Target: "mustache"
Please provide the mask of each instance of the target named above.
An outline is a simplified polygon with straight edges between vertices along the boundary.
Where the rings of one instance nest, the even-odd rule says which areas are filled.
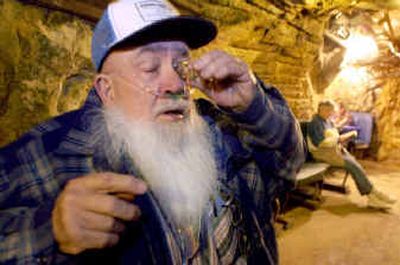
[[[171,111],[184,113],[188,111],[190,108],[190,104],[189,100],[181,99],[179,100],[169,100],[165,101],[161,104],[157,104],[159,105],[155,106],[154,111],[156,115],[161,114],[167,112],[171,112]]]

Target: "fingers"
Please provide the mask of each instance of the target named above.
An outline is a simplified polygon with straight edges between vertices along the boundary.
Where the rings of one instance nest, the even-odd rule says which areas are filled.
[[[229,78],[240,78],[247,75],[248,71],[248,67],[245,63],[230,55],[224,52],[216,50],[218,51],[212,51],[204,55],[193,63],[193,67],[199,74],[203,79],[207,80],[212,79],[219,80],[223,80]]]
[[[120,199],[127,201],[128,201],[128,202],[133,200],[135,196],[131,194],[125,193],[111,193],[116,196]]]
[[[192,84],[193,86],[198,88],[218,105],[236,112],[241,112],[245,110],[253,100],[256,94],[256,82],[247,65],[242,61],[222,51],[212,51],[205,54],[197,60],[192,63],[193,68],[197,72],[199,77]]]
[[[136,219],[131,216],[139,217],[139,211],[137,207],[132,205],[113,196],[101,194],[102,198],[97,197],[96,200],[89,200],[90,196],[82,196],[82,194],[68,194],[63,192],[57,200],[52,215],[52,223],[54,236],[61,250],[66,253],[71,254],[76,254],[88,249],[102,248],[112,246],[118,243],[119,238],[119,234],[125,230],[125,225],[118,218],[128,220]],[[134,214],[129,213],[131,208],[133,208]],[[122,207],[117,205],[122,202]],[[75,201],[69,198],[76,198]],[[105,211],[107,214],[100,213]]]
[[[121,219],[121,220],[128,221],[136,220],[140,217],[141,213],[139,208],[135,205],[129,202],[122,200],[117,197],[113,195],[101,194],[93,194],[89,196],[86,196],[84,200],[80,203],[80,207],[85,210],[105,215]]]
[[[70,189],[78,191],[84,191],[91,190],[95,192],[106,193],[122,193],[134,195],[140,195],[145,193],[147,189],[146,184],[141,180],[129,175],[118,174],[109,172],[104,173],[99,173],[90,175],[80,178],[74,179],[68,182],[66,189]]]
[[[90,230],[109,233],[114,233],[118,234],[124,231],[126,227],[124,223],[112,217],[90,212],[85,212],[82,216],[81,222],[80,226],[86,230]]]
[[[128,221],[137,220],[141,214],[140,209],[130,201],[135,195],[143,194],[146,190],[146,186],[142,181],[137,179],[132,176],[109,173],[98,173],[74,179],[68,182],[64,189],[57,198],[52,214],[52,224],[54,237],[63,253],[76,254],[88,249],[102,248],[114,245],[118,242],[120,233],[124,231],[125,227],[122,221]]]

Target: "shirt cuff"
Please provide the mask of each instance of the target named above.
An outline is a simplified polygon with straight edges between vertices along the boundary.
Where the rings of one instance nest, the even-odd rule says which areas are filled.
[[[263,93],[263,89],[260,87],[260,83],[259,80],[256,84],[257,87],[256,92],[254,98],[247,109],[245,111],[241,112],[229,112],[229,113],[232,117],[232,118],[240,123],[251,125],[257,124],[257,121],[263,117],[263,116],[268,109],[266,101],[267,102],[265,93]]]

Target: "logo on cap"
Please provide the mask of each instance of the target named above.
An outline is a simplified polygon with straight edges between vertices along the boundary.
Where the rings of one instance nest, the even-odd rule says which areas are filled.
[[[167,18],[173,15],[177,15],[177,14],[176,10],[170,5],[166,5],[168,4],[155,0],[151,0],[147,1],[142,1],[135,4],[138,13],[142,20],[146,22],[151,22],[156,21]]]

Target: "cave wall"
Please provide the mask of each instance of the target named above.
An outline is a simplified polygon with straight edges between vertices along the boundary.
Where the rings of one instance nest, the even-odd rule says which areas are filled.
[[[67,111],[78,108],[82,104],[91,85],[93,73],[90,57],[90,42],[93,20],[98,14],[99,9],[107,1],[95,0],[88,1],[70,0],[66,10],[59,7],[61,2],[54,0],[26,1],[4,0],[0,2],[0,16],[2,25],[0,32],[0,146],[7,144],[41,121]],[[288,101],[295,115],[301,120],[309,120],[314,111],[317,102],[323,94],[315,80],[321,79],[321,49],[324,38],[324,32],[329,12],[338,7],[345,8],[355,2],[341,0],[273,1],[215,0],[172,0],[182,13],[206,17],[214,21],[219,27],[219,37],[208,46],[193,53],[195,57],[208,50],[216,48],[225,50],[241,58],[249,64],[261,79],[279,89]],[[379,131],[383,141],[380,157],[384,158],[390,156],[391,149],[398,150],[399,135],[394,135],[399,122],[392,105],[397,103],[386,104],[387,98],[377,107]],[[77,9],[82,3],[93,6],[95,11],[89,20],[88,12]],[[393,98],[396,87],[393,83],[385,92],[388,98]]]
[[[72,16],[59,12],[55,12],[29,5],[25,5],[13,0],[0,1],[0,17],[1,23],[0,34],[0,146],[1,146],[15,139],[34,125],[48,118],[78,107],[84,99],[90,85],[91,74],[90,45],[91,27],[86,23]]]
[[[93,74],[90,59],[90,41],[92,24],[68,13],[56,11],[15,0],[5,0],[0,2],[0,17],[3,22],[0,31],[0,104],[0,146],[12,141],[36,124],[45,119],[76,108],[81,105],[90,86]],[[225,50],[238,56],[247,62],[262,79],[280,89],[287,99],[297,117],[301,119],[307,119],[312,115],[313,93],[308,74],[310,67],[317,61],[318,50],[321,44],[324,25],[324,17],[313,13],[312,9],[308,10],[301,6],[294,8],[272,4],[265,1],[188,1],[172,1],[182,13],[205,16],[216,22],[220,29],[219,38],[210,45],[194,53],[196,57],[204,51],[216,48]],[[52,2],[47,0],[37,2]]]
[[[387,82],[376,104],[375,115],[376,124],[379,141],[379,148],[377,154],[377,160],[400,160],[400,117],[399,113],[400,107],[400,99],[398,95],[400,95],[400,77],[393,79]]]

